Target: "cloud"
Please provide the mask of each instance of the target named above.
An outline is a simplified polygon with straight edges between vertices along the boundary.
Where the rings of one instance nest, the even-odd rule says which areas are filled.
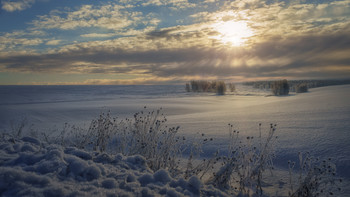
[[[0,3],[2,4],[2,9],[8,12],[21,11],[30,8],[35,2],[35,0],[24,0],[12,1],[4,0]]]
[[[0,37],[0,43],[5,47],[9,49],[20,46],[33,46],[41,44],[43,41],[42,39],[34,38],[36,39],[24,38],[11,38],[4,36],[6,37]]]
[[[188,25],[170,26],[162,28],[156,27],[161,21],[152,13],[146,14],[129,8],[146,2],[150,5],[184,3],[188,1],[172,1],[138,1],[130,7],[115,4],[98,6],[87,5],[75,10],[61,12],[55,11],[38,19],[32,23],[38,32],[49,29],[72,30],[83,28],[92,28],[92,32],[80,35],[93,41],[62,45],[58,40],[40,39],[35,43],[60,44],[60,46],[44,53],[6,53],[0,54],[0,69],[9,72],[64,73],[87,74],[119,74],[132,75],[137,78],[130,80],[111,80],[93,79],[80,83],[99,84],[120,84],[165,83],[169,81],[188,80],[192,78],[213,79],[217,78],[227,79],[284,78],[343,78],[350,77],[350,21],[349,1],[337,1],[328,3],[306,4],[279,2],[268,4],[264,1],[244,0],[225,3],[223,8],[215,12],[203,11],[190,16],[195,22]],[[246,45],[237,47],[231,46],[216,38],[220,33],[213,24],[228,21],[243,21],[253,32],[252,36],[246,38]],[[8,50],[11,46],[30,45],[20,38],[29,40],[32,36],[18,33],[0,37],[0,43],[5,43],[7,48],[2,50]],[[106,31],[97,31],[109,33],[94,33],[94,28]]]
[[[39,31],[27,31],[29,32],[21,31],[13,31],[15,32],[0,34],[0,45],[3,47],[0,47],[0,54],[9,53],[14,53],[12,52],[18,53],[22,53],[26,51],[28,52],[32,52],[34,50],[30,47],[37,46],[43,43],[45,41],[41,38],[37,38],[40,36],[42,37],[46,35],[45,32]]]
[[[147,0],[142,3],[142,6],[166,6],[168,9],[173,10],[182,10],[192,8],[197,6],[196,4],[192,3],[191,3],[187,0]]]
[[[117,4],[110,4],[106,5],[83,5],[78,9],[74,11],[59,11],[57,10],[51,11],[49,15],[39,16],[39,20],[34,20],[32,23],[36,29],[50,29],[73,30],[79,28],[101,28],[109,30],[113,30],[116,32],[126,34],[131,31],[136,30],[140,28],[146,28],[150,26],[155,26],[160,21],[153,17],[155,16],[149,14],[145,15],[141,12],[132,10],[132,9],[126,6],[122,6]],[[96,35],[98,34],[87,34],[87,36]]]
[[[192,42],[192,46],[176,44],[180,39],[181,43],[192,40],[194,32],[181,35],[175,39],[170,36],[172,31],[167,31],[156,39],[142,38],[135,38],[131,40],[117,39],[110,43],[102,42],[94,42],[72,45],[54,53],[42,55],[23,55],[0,58],[0,65],[3,70],[11,71],[34,72],[90,73],[123,74],[133,74],[146,75],[164,79],[187,78],[198,76],[206,78],[210,77],[227,78],[241,77],[246,79],[260,77],[272,78],[280,76],[291,78],[329,78],[350,76],[350,59],[348,55],[350,51],[350,35],[343,33],[331,34],[327,35],[290,37],[286,39],[273,38],[256,44],[254,49],[238,49],[234,48],[228,49],[217,47],[211,47],[211,44],[204,45],[199,42]],[[173,47],[159,45],[167,38],[167,44]],[[143,48],[142,43],[147,43],[147,48]]]
[[[286,5],[283,3],[278,3],[270,5],[261,6],[255,9],[242,9],[240,12],[244,13],[248,19],[252,21],[250,24],[260,34],[272,36],[279,35],[286,36],[290,36],[304,34],[316,34],[333,32],[340,30],[332,27],[333,25],[338,24],[342,25],[341,30],[343,31],[349,23],[350,7],[349,1],[342,1],[340,2],[334,2],[319,4],[294,4]],[[347,4],[343,3],[347,2]]]
[[[118,34],[112,33],[103,34],[99,33],[91,33],[87,34],[80,35],[81,37],[90,38],[103,38],[116,36]]]
[[[49,40],[51,41],[47,41],[46,44],[47,45],[59,45],[61,41],[62,40]]]

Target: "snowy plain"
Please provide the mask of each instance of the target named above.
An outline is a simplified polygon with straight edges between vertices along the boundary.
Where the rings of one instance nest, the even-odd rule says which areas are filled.
[[[276,146],[276,157],[274,161],[275,166],[282,171],[288,171],[287,160],[298,161],[298,152],[304,152],[309,151],[311,155],[322,158],[327,158],[331,157],[337,166],[337,174],[344,179],[346,183],[350,180],[350,85],[332,86],[312,89],[307,93],[276,97],[267,92],[253,89],[242,85],[237,85],[237,91],[223,96],[207,93],[186,93],[183,86],[0,86],[0,130],[11,131],[11,122],[15,123],[26,117],[29,126],[34,129],[46,132],[52,132],[54,128],[61,129],[65,123],[87,127],[90,121],[101,113],[110,110],[112,115],[120,118],[131,117],[145,106],[149,109],[157,109],[161,107],[168,120],[168,124],[172,126],[180,126],[180,134],[189,137],[202,133],[214,139],[212,143],[204,147],[202,157],[210,157],[218,148],[224,155],[228,141],[228,123],[232,124],[242,137],[257,135],[259,122],[266,131],[271,123],[277,124],[278,142]],[[1,187],[8,187],[8,181],[14,181],[6,173],[14,175],[23,180],[23,185],[18,185],[18,188],[25,187],[25,183],[35,183],[46,188],[42,193],[55,191],[56,194],[68,195],[74,188],[79,188],[77,195],[83,195],[87,193],[104,194],[115,194],[110,190],[122,189],[127,196],[135,192],[149,194],[156,192],[164,194],[171,193],[182,195],[187,193],[196,194],[200,183],[194,178],[188,181],[169,178],[159,181],[155,181],[157,176],[142,164],[142,158],[131,159],[118,155],[105,161],[94,161],[98,156],[58,147],[47,147],[41,157],[52,157],[62,169],[72,165],[83,165],[82,172],[64,170],[67,181],[60,186],[56,185],[58,179],[63,179],[60,174],[51,179],[31,174],[26,177],[26,173],[45,172],[41,169],[33,169],[49,165],[40,165],[39,161],[45,162],[45,159],[26,158],[26,151],[36,151],[39,142],[32,139],[17,142],[18,147],[2,146],[6,153],[2,152],[2,165],[6,159],[7,166],[2,168]],[[132,185],[126,189],[117,182],[118,178],[124,179],[130,175]],[[117,170],[101,166],[101,162],[110,165],[118,162]],[[342,196],[348,196],[350,189],[348,185],[344,183]],[[143,175],[152,185],[141,188]],[[91,177],[95,180],[85,187],[81,181]],[[23,169],[23,162],[33,163],[32,169]],[[220,193],[212,188],[204,188],[209,192]],[[167,172],[161,171],[161,177],[167,177]],[[117,171],[122,174],[111,174],[110,171]],[[11,168],[11,162],[16,165],[20,167]],[[31,176],[38,180],[26,180]],[[138,172],[130,171],[129,168],[135,168]],[[66,160],[62,160],[63,157],[73,159]]]

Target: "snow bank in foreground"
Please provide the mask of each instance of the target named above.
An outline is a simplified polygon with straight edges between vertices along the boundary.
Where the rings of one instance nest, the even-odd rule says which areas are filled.
[[[34,138],[29,137],[25,137],[20,140],[5,140],[0,142],[0,196],[157,196],[161,195],[172,196],[226,196],[228,195],[210,186],[204,185],[197,177],[193,176],[188,180],[172,178],[167,171],[163,170],[153,172],[147,167],[145,159],[140,155],[126,157],[120,154],[112,155],[95,152],[87,152],[71,147],[66,148],[58,145],[46,144]]]

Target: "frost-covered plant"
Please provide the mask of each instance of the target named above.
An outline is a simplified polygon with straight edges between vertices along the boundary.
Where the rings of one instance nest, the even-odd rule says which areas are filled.
[[[209,143],[209,142],[213,141],[213,138],[207,138],[203,132],[200,137],[201,138],[194,138],[193,142],[189,144],[187,148],[189,149],[189,155],[184,173],[184,178],[187,179],[193,175],[197,176],[201,179],[211,170],[212,170],[214,165],[217,163],[218,159],[218,156],[217,158],[219,152],[217,150],[214,156],[208,159],[200,159],[201,153],[203,153],[202,147]],[[200,162],[195,162],[196,159],[200,160]]]
[[[72,125],[65,123],[62,129],[60,130],[55,129],[49,133],[43,131],[42,136],[47,143],[59,144],[63,146],[73,146],[82,149],[91,150],[101,152],[106,152],[108,147],[110,144],[112,136],[116,135],[118,127],[119,126],[116,118],[111,117],[110,112],[105,113],[101,113],[97,119],[93,119],[90,123],[89,127],[86,129],[78,126]]]
[[[68,137],[67,136],[67,131],[71,130],[70,129],[70,125],[67,123],[66,122],[61,130],[59,130],[56,128],[54,129],[50,132],[43,132],[41,133],[41,137],[43,138],[45,142],[52,144],[59,144],[63,146],[70,145],[71,145],[70,140],[69,142],[70,138]],[[58,135],[53,135],[56,133],[58,133]]]
[[[295,162],[288,161],[289,168],[290,182],[290,188],[289,197],[303,197],[326,196],[330,196],[334,195],[334,188],[336,188],[336,181],[340,179],[336,179],[336,168],[335,164],[331,161],[331,157],[325,160],[321,160],[317,158],[312,157],[308,152],[304,154],[300,152],[299,155],[299,169],[298,178],[295,184],[293,181],[293,170],[295,166]],[[337,189],[340,190],[340,188]]]
[[[86,134],[86,135],[85,139],[89,139],[85,142],[89,141],[89,144],[93,146],[92,147],[94,151],[105,152],[110,141],[111,137],[117,133],[118,126],[117,119],[113,117],[112,118],[109,111],[107,114],[101,113],[98,119],[93,119],[90,124],[90,126]]]
[[[128,137],[129,147],[127,147],[127,155],[139,154],[143,156],[148,159],[149,165],[150,168],[155,170],[160,169],[164,169],[175,170],[177,167],[178,160],[177,162],[178,157],[181,152],[181,141],[177,134],[179,127],[169,127],[165,125],[167,120],[163,114],[161,113],[161,109],[155,111],[149,112],[144,112],[136,113],[133,120],[127,120],[128,127],[122,130],[124,134],[126,130]]]
[[[22,117],[18,122],[12,121],[11,122],[11,129],[10,131],[2,130],[0,133],[0,138],[3,140],[8,140],[13,142],[14,144],[15,142],[15,141],[21,138],[28,133],[34,134],[35,132],[32,126],[34,125],[29,125],[28,127],[28,121],[26,117]]]
[[[256,138],[248,136],[244,143],[239,137],[239,131],[233,130],[233,126],[229,123],[229,129],[231,142],[228,148],[230,154],[226,157],[223,157],[223,166],[216,172],[212,175],[214,176],[208,182],[219,188],[227,189],[234,188],[240,193],[249,195],[252,190],[258,195],[262,195],[262,181],[265,170],[273,168],[272,158],[274,157],[274,147],[276,136],[274,136],[276,125],[271,124],[267,135],[263,138],[261,131],[261,124],[259,124],[259,136]]]
[[[12,120],[11,125],[12,132],[11,132],[14,137],[18,138],[22,136],[24,128],[27,124],[27,120],[28,119],[24,118],[17,124],[15,124]]]
[[[59,135],[53,136],[43,133],[44,140],[49,143],[59,144],[63,146],[74,146],[78,148],[83,149],[101,152],[116,153],[122,153],[125,155],[142,155],[147,159],[148,165],[152,170],[165,169],[175,173],[178,167],[180,155],[182,150],[183,141],[177,134],[179,127],[169,127],[165,125],[167,120],[161,112],[162,109],[154,111],[144,111],[134,114],[133,118],[119,121],[117,118],[111,116],[110,112],[101,114],[98,118],[91,121],[90,126],[86,129],[76,126],[65,125],[61,131],[55,131]]]

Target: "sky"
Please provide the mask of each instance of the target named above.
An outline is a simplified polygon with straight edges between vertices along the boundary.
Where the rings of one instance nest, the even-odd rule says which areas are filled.
[[[288,1],[270,0],[265,1],[255,0],[124,0],[115,1],[74,0],[1,0],[0,11],[0,85],[54,85],[165,84],[179,84],[192,80],[223,80],[231,82],[284,79],[327,79],[350,78],[350,0],[292,0]]]

